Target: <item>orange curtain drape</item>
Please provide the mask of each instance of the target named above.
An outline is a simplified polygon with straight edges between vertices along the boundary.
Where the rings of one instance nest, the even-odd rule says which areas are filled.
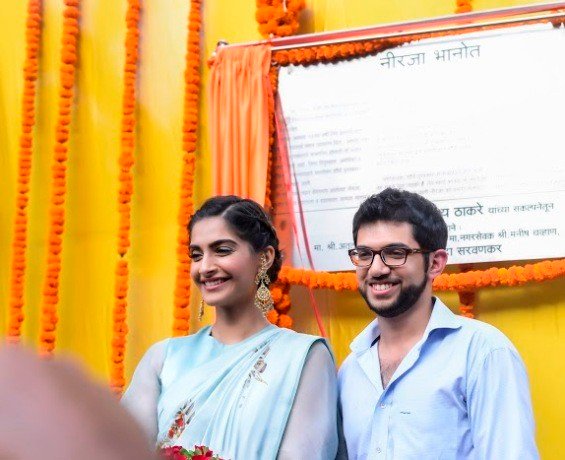
[[[210,83],[210,135],[212,159],[213,191],[215,195],[233,194],[252,199],[263,205],[265,200],[269,143],[269,115],[268,108],[269,82],[268,75],[272,50],[266,45],[244,47],[220,47],[211,70]]]

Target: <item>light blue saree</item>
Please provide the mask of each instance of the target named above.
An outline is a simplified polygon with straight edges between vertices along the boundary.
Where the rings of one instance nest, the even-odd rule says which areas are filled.
[[[210,336],[210,327],[204,328],[194,335],[170,340],[161,374],[161,393],[158,405],[159,446],[181,445],[189,449],[196,445],[205,445],[223,458],[234,460],[267,460],[276,458],[293,403],[305,360],[312,344],[321,339],[272,326],[267,327],[240,343],[225,346]]]

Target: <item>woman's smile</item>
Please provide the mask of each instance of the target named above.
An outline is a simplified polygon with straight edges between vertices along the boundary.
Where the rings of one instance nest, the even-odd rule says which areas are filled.
[[[211,279],[201,280],[201,286],[208,291],[213,291],[218,289],[225,285],[225,283],[231,278],[209,278]]]

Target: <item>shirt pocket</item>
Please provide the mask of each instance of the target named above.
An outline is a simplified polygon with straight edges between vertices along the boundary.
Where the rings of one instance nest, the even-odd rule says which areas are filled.
[[[417,401],[404,403],[393,412],[391,431],[393,441],[394,459],[403,460],[423,460],[456,459],[456,455],[458,443],[457,435],[458,417],[458,408],[442,400],[432,400],[427,402]]]

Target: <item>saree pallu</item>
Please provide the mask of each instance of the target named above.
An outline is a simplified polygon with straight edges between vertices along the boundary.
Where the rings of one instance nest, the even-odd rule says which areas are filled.
[[[158,444],[163,447],[177,444],[189,449],[197,445],[205,445],[223,458],[233,460],[275,460],[280,446],[307,355],[311,347],[319,338],[268,325],[258,333],[239,343],[226,346],[210,336],[210,326],[193,335],[170,340],[161,374],[161,393],[158,404]]]

